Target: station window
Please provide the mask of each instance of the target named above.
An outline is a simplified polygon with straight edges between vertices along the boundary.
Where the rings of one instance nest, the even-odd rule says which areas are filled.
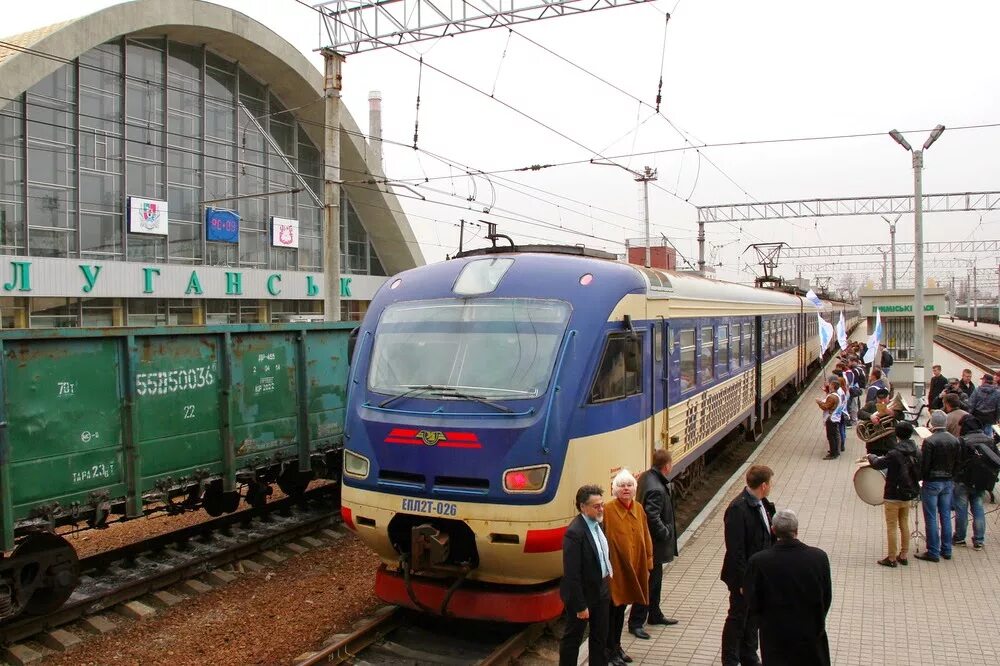
[[[642,392],[642,336],[623,333],[609,335],[591,393],[590,403],[597,403],[619,399]]]
[[[694,387],[696,370],[695,361],[696,348],[695,347],[695,333],[694,329],[685,329],[680,331],[679,335],[680,345],[680,385],[682,393]]]
[[[701,344],[699,380],[700,383],[705,383],[714,379],[714,333],[711,326],[701,328]]]
[[[729,340],[728,325],[720,325],[718,329],[718,342],[719,346],[718,355],[718,362],[724,372],[728,369],[729,359]]]

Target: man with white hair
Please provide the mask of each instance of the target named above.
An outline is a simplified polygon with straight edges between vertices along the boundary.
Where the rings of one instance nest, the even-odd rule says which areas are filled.
[[[771,523],[777,541],[773,547],[752,555],[748,561],[744,590],[750,612],[758,617],[762,665],[829,666],[831,656],[824,622],[832,601],[831,569],[828,556],[823,550],[804,544],[798,540],[798,518],[792,510],[776,511]]]
[[[605,503],[604,522],[614,576],[610,582],[611,597],[609,611],[610,619],[607,643],[608,661],[612,666],[617,666],[633,661],[622,649],[621,638],[625,620],[625,611],[628,604],[648,605],[649,575],[654,566],[653,547],[645,512],[641,503],[635,500],[637,484],[635,479],[627,469],[621,469],[612,482],[613,499]],[[650,635],[641,627],[630,631],[638,638],[649,639]]]

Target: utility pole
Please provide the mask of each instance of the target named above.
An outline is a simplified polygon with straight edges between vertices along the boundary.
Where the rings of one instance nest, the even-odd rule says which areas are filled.
[[[881,286],[883,290],[887,290],[887,253],[882,249],[882,281]],[[892,287],[895,288],[895,283]]]
[[[897,216],[896,220],[890,221],[887,217],[882,216],[883,220],[889,224],[891,241],[890,247],[891,251],[891,282],[893,291],[897,288],[896,253],[896,245],[895,241],[896,231],[896,224],[901,216]]]
[[[645,268],[651,268],[650,247],[650,224],[649,211],[648,182],[657,180],[657,170],[646,166],[642,174],[637,174],[635,180],[642,183],[643,189],[643,214],[645,229]]]
[[[324,59],[324,92],[325,98],[324,121],[324,241],[323,263],[324,283],[324,320],[329,321],[339,321],[341,317],[340,286],[340,233],[340,197],[341,193],[340,162],[340,116],[342,83],[341,72],[344,57],[334,49],[325,48],[321,50]]]
[[[977,273],[976,260],[973,260],[972,275],[973,320],[974,327],[978,327],[978,298]]]
[[[914,346],[912,395],[917,400],[921,400],[925,394],[924,381],[924,308],[925,304],[923,254],[922,201],[922,180],[923,154],[943,133],[945,126],[939,124],[931,132],[922,149],[914,150],[898,130],[889,131],[890,137],[905,149],[912,153],[912,164],[914,172],[914,273],[915,282],[913,336]]]
[[[697,241],[698,243],[698,271],[703,274],[705,267],[705,221],[699,218],[698,223]]]

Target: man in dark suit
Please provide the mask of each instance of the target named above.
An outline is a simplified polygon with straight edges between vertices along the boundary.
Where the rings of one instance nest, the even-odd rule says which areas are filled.
[[[585,628],[589,625],[589,666],[607,666],[606,644],[609,627],[609,582],[612,572],[607,541],[601,526],[604,511],[603,490],[595,485],[584,485],[576,493],[576,506],[579,513],[568,526],[563,539],[563,576],[560,586],[560,595],[565,607],[564,616],[565,629],[560,644],[560,666],[576,666]]]
[[[770,492],[773,472],[768,466],[752,465],[746,473],[746,487],[728,506],[724,515],[724,527],[726,551],[720,578],[728,587],[730,598],[729,608],[722,634],[722,660],[724,666],[756,666],[760,664],[757,656],[758,630],[756,619],[749,615],[743,588],[748,559],[756,553],[770,547],[773,543],[771,528],[771,519],[775,513],[775,506],[766,499]]]
[[[749,559],[744,590],[750,613],[759,621],[761,654],[764,666],[830,666],[830,653],[824,620],[832,604],[831,570],[828,556],[823,550],[803,544],[797,539],[798,521],[794,511],[782,510],[775,514],[772,524],[777,541],[774,547],[757,553]]]
[[[668,478],[672,468],[672,457],[669,451],[661,448],[653,452],[651,468],[640,476],[638,498],[643,505],[653,545],[654,566],[649,579],[649,605],[633,604],[628,621],[629,631],[638,637],[648,636],[643,627],[647,622],[652,625],[675,625],[679,620],[665,617],[660,608],[664,564],[671,561],[678,552],[674,510]]]

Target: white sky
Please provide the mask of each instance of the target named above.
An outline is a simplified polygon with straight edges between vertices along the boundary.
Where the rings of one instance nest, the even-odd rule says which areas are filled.
[[[996,29],[1000,22],[1000,3],[990,1],[846,0],[841,2],[681,0],[669,24],[663,53],[664,13],[675,8],[672,0],[520,25],[514,29],[652,104],[662,61],[664,65],[663,113],[693,137],[706,143],[930,128],[939,123],[952,127],[1000,122]],[[518,242],[581,243],[621,253],[623,238],[642,236],[640,189],[626,171],[586,164],[506,175],[522,192],[528,186],[547,191],[532,198],[506,188],[504,181],[466,178],[425,153],[386,145],[385,169],[391,179],[456,175],[430,184],[445,193],[425,192],[427,198],[476,208],[479,212],[402,199],[428,262],[439,260],[458,246],[457,220],[491,219]],[[661,189],[650,187],[652,235],[666,234],[693,263],[697,258],[695,206],[748,201],[747,193],[756,200],[901,194],[913,192],[911,158],[885,134],[872,138],[703,149],[739,187],[691,151],[616,160],[633,168],[658,167]],[[650,110],[517,36],[498,29],[402,47],[408,52],[480,88],[606,156],[685,146],[680,136]],[[590,158],[594,155],[485,97],[424,68],[421,94],[419,148],[484,171]],[[794,246],[888,242],[888,226],[878,217],[752,222],[743,226],[708,225],[720,277],[745,281],[751,276],[736,270],[756,261],[748,243],[782,240]],[[344,101],[363,130],[368,128],[368,90],[382,90],[384,138],[410,143],[413,137],[418,65],[400,53],[387,49],[350,56],[344,67]],[[998,190],[1000,127],[947,132],[925,155],[924,193]],[[272,28],[320,65],[317,15],[291,0],[219,0]],[[42,5],[2,0],[2,34],[9,35],[118,4],[112,0],[52,0]],[[1000,238],[1000,212],[925,215],[925,241]],[[488,205],[501,214],[563,227],[566,231],[481,214]],[[900,220],[897,242],[913,242],[912,214]],[[798,261],[786,261],[778,272],[794,276]],[[911,144],[922,145],[924,132],[907,135]],[[997,266],[997,257],[981,256],[979,264]],[[900,274],[910,265],[910,257],[899,257]]]

